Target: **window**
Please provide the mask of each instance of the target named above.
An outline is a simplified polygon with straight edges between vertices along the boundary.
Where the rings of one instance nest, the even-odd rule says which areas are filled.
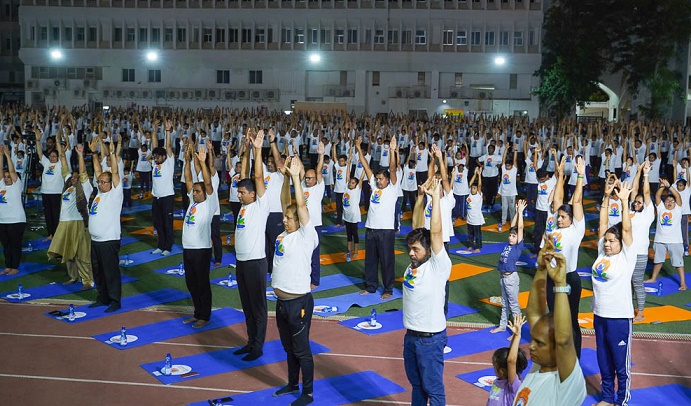
[[[44,41],[47,40],[47,27],[45,26],[41,26],[40,29],[40,35],[39,39]]]
[[[509,41],[510,33],[507,31],[501,31],[500,34],[499,46],[507,46],[509,45]]]
[[[514,46],[518,46],[519,47],[523,46],[523,32],[519,31],[515,31],[514,34]]]
[[[173,29],[171,28],[166,28],[164,31],[164,41],[167,42],[173,42]]]
[[[79,41],[84,41],[85,37],[85,31],[84,27],[78,27],[76,31],[76,40]]]
[[[348,32],[348,43],[351,44],[356,44],[358,41],[358,30],[356,29],[349,29]]]
[[[418,72],[418,76],[417,81],[418,85],[425,85],[426,77],[426,73],[424,72]]]
[[[123,32],[122,28],[118,27],[115,27],[113,30],[113,41],[116,42],[122,42],[123,40]]]
[[[32,25],[30,28],[29,40],[34,41],[35,41],[36,35],[36,27]]]
[[[471,35],[471,45],[473,46],[477,46],[481,45],[481,32],[479,31],[473,31]]]
[[[263,83],[262,76],[262,71],[260,70],[255,71],[251,70],[250,72],[249,70],[249,83],[252,84],[261,84]]]
[[[125,82],[135,82],[135,69],[122,69],[122,81]]]
[[[348,77],[348,71],[340,71],[339,85],[343,86],[347,85]]]
[[[258,28],[256,29],[255,30],[255,43],[265,43],[266,41],[265,29],[263,28]]]
[[[398,44],[399,42],[399,34],[398,30],[389,30],[387,36],[387,43],[390,44]]]
[[[161,82],[161,70],[148,70],[148,82],[153,83],[157,83]]]
[[[425,45],[426,43],[426,31],[424,30],[416,30],[415,35],[415,44],[418,45]]]
[[[331,30],[327,29],[322,29],[320,34],[321,42],[324,44],[330,44],[331,42]]]
[[[408,30],[404,30],[402,33],[401,39],[401,43],[402,45],[411,44],[412,42],[412,31]]]
[[[228,70],[217,70],[217,84],[229,84],[230,82],[229,75],[230,71]]]
[[[60,28],[58,27],[52,27],[52,31],[51,40],[54,41],[59,41],[60,39]]]
[[[371,44],[372,42],[372,30],[370,29],[366,29],[365,32],[364,43],[367,44]]]
[[[284,28],[282,29],[281,38],[281,42],[284,43],[291,43],[292,41],[292,32],[290,28]]]
[[[442,34],[442,40],[443,45],[454,45],[454,31],[450,30],[444,30]]]
[[[209,43],[213,42],[213,32],[211,28],[204,28],[203,31],[203,42],[205,43]]]
[[[130,42],[134,42],[135,40],[135,29],[133,28],[128,28],[127,31],[127,41]]]
[[[200,29],[197,27],[193,27],[192,32],[192,42],[195,43],[199,43],[200,41]]]
[[[459,87],[462,86],[463,80],[463,74],[459,72],[455,73],[455,86]]]
[[[88,30],[88,42],[93,42],[97,41],[97,36],[98,36],[96,27],[89,27]]]
[[[225,43],[226,41],[226,29],[224,28],[217,28],[215,31],[215,42],[218,43]]]
[[[495,44],[495,33],[492,31],[487,31],[485,34],[485,45],[490,46],[496,45]]]
[[[375,29],[374,40],[374,44],[384,44],[384,30],[382,29],[377,29],[376,31]]]
[[[460,30],[462,31],[457,31],[456,36],[456,45],[467,45],[467,32],[464,30]]]
[[[231,43],[238,43],[239,41],[239,32],[237,28],[230,28],[228,31],[228,42]]]
[[[305,42],[305,32],[303,28],[296,28],[295,31],[295,43],[300,44],[304,44]]]
[[[313,44],[318,44],[319,42],[319,30],[317,29],[310,29],[309,33],[310,37],[310,43]]]
[[[140,28],[139,31],[139,42],[148,42],[148,29],[146,28]]]
[[[344,30],[342,29],[337,29],[335,30],[334,39],[334,43],[337,44],[343,44],[345,39]]]
[[[186,31],[187,33],[186,28],[178,28],[177,31],[177,42],[187,42]]]
[[[510,74],[509,81],[509,89],[517,89],[517,74]]]
[[[64,31],[64,36],[63,40],[66,41],[72,41],[72,28],[70,27],[66,27]]]
[[[380,84],[380,72],[378,71],[373,71],[372,74],[372,86],[379,86]]]
[[[529,31],[529,46],[533,46],[537,45],[536,42],[536,33],[534,30],[530,30],[532,31]]]
[[[151,42],[154,43],[160,43],[161,39],[161,32],[160,28],[152,28],[151,31]]]
[[[252,29],[248,28],[243,28],[241,31],[242,35],[241,38],[241,42],[244,43],[251,43],[252,41]]]

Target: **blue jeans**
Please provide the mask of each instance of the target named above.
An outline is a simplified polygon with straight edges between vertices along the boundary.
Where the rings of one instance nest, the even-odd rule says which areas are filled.
[[[445,405],[446,402],[443,379],[444,357],[443,352],[447,342],[447,334],[445,330],[430,337],[419,337],[406,333],[404,340],[404,364],[407,377],[412,386],[412,395],[411,406],[417,406],[427,405],[429,400],[429,406]]]

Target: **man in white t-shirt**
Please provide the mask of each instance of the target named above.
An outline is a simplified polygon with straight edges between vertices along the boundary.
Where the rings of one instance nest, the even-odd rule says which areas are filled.
[[[390,173],[385,169],[378,170],[375,176],[370,168],[369,164],[365,158],[361,147],[362,137],[357,137],[356,146],[360,162],[370,183],[373,187],[366,224],[365,290],[361,291],[360,294],[375,293],[378,287],[378,268],[381,267],[383,290],[381,300],[389,300],[392,296],[395,270],[394,250],[395,232],[394,226],[395,206],[397,199],[397,176],[395,171]],[[390,154],[390,167],[395,167],[394,154]],[[396,150],[396,141],[394,137],[390,145],[391,150]]]
[[[280,170],[283,165],[283,160],[278,150],[276,138],[273,129],[270,129],[268,135],[271,153],[267,159],[264,169],[264,182],[266,197],[269,203],[269,215],[266,222],[265,239],[265,249],[267,261],[268,272],[272,274],[274,250],[272,246],[277,236],[284,231],[282,220],[283,215],[281,210],[280,197],[284,176]],[[247,161],[250,162],[248,155]]]
[[[238,198],[242,205],[236,221],[235,244],[237,262],[236,271],[239,295],[246,320],[246,325],[248,337],[248,344],[234,352],[235,355],[247,354],[242,359],[246,361],[255,360],[263,355],[263,345],[265,341],[267,320],[266,291],[266,278],[268,271],[265,246],[266,242],[265,234],[266,224],[270,209],[266,191],[263,167],[261,156],[261,150],[263,143],[264,133],[261,129],[255,136],[252,131],[248,129],[247,136],[254,155],[254,179],[245,178],[238,182]],[[247,152],[243,161],[249,161],[249,152]]]
[[[152,217],[154,229],[157,233],[158,243],[157,248],[151,252],[165,257],[170,254],[174,241],[173,214],[175,193],[173,179],[175,168],[175,162],[170,135],[173,126],[171,120],[167,120],[165,124],[165,147],[158,147],[158,138],[154,135],[151,140],[153,149],[151,155],[149,156],[152,161],[152,193],[154,198],[152,204]],[[154,128],[158,128],[158,122],[154,121]],[[185,195],[189,194],[187,190],[180,191]]]
[[[574,344],[571,314],[568,296],[571,288],[566,279],[567,269],[566,259],[562,253],[556,252],[553,242],[547,238],[545,246],[538,256],[537,269],[531,288],[526,311],[532,339],[529,349],[533,366],[519,388],[513,406],[539,405],[581,406],[586,396],[585,379],[578,360]],[[554,305],[552,313],[546,313],[546,282],[548,273],[554,284]]]
[[[316,170],[315,168],[322,168],[324,157],[324,144],[318,141],[317,150],[318,158],[314,168],[309,169],[304,173],[303,191],[304,196],[310,216],[310,220],[316,231],[318,236],[321,236],[322,224],[322,199],[324,195],[325,188],[325,184],[321,170]],[[320,283],[320,259],[319,255],[320,247],[319,242],[316,248],[314,248],[311,259],[311,285],[312,289],[316,288]]]
[[[443,238],[441,206],[441,182],[437,179],[432,179],[430,188],[424,190],[432,199],[432,210],[429,231],[423,228],[417,228],[410,232],[406,238],[411,262],[404,273],[403,292],[403,322],[407,330],[404,340],[404,365],[407,377],[412,386],[412,405],[426,405],[429,399],[430,405],[446,405],[443,378],[444,350],[447,342],[446,321],[444,311],[445,285],[450,275],[452,263],[444,247]]]

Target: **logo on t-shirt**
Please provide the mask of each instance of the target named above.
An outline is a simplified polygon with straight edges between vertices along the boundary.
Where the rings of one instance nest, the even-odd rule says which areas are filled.
[[[677,180],[680,180],[685,179],[685,171],[679,171],[678,173]]]
[[[123,187],[123,188],[127,188],[129,187],[128,184],[129,181],[127,177],[123,177],[122,181]]]
[[[186,215],[185,220],[185,224],[191,225],[195,225],[195,221],[196,207],[197,203],[194,203],[189,209]]]
[[[343,202],[343,207],[350,207],[350,197],[348,193],[344,193],[343,195],[342,204]]]
[[[270,179],[270,175],[268,176],[266,176],[264,180],[264,184],[265,188],[268,188],[268,186]]]
[[[0,204],[7,204],[6,195],[6,190],[0,190]]]
[[[457,183],[462,183],[463,174],[462,173],[458,173],[456,176],[455,181]]]
[[[411,270],[410,265],[406,270],[404,274],[404,279],[403,284],[406,288],[410,289],[414,289],[415,287],[415,281],[417,277],[417,268],[412,268]]]
[[[52,165],[48,167],[45,174],[48,175],[54,175],[54,171],[55,165]]]
[[[74,190],[74,188],[72,187],[70,187],[63,193],[62,198],[63,201],[69,201],[70,199],[70,195]]]
[[[414,171],[410,171],[408,174],[408,180],[410,181],[414,181],[416,180],[415,176],[415,172]]]
[[[161,170],[161,166],[162,165],[158,164],[154,167],[153,175],[151,176],[156,177],[161,177],[162,175]]]
[[[275,243],[275,256],[279,256],[279,257],[284,255],[284,246],[282,243],[283,236],[281,235],[280,235],[276,238]]]
[[[142,162],[146,162],[147,160],[147,156],[146,154],[142,154],[141,157],[140,161]]]
[[[555,229],[554,218],[553,216],[549,216],[546,223],[546,231],[547,233],[551,233]]]
[[[608,214],[611,217],[619,217],[621,214],[619,206],[617,203],[614,203],[610,205],[610,206]]]
[[[466,206],[467,210],[470,210],[472,207],[472,200],[469,196],[467,199],[466,197]]]
[[[430,202],[427,206],[424,212],[424,216],[427,218],[431,218],[431,215],[433,207],[433,203],[431,200]]]
[[[508,185],[511,184],[511,180],[509,174],[504,174],[502,178],[502,182],[504,185]]]
[[[343,170],[341,169],[339,169],[336,174],[336,179],[339,180],[343,180]]]
[[[592,275],[594,279],[600,282],[608,282],[607,272],[610,265],[610,261],[605,258],[603,258],[598,261],[593,265],[592,270]]]
[[[244,218],[245,212],[245,208],[241,208],[240,213],[239,211],[238,218],[236,224],[236,228],[238,229],[242,229],[246,227],[245,220],[245,216]]]
[[[530,173],[534,173],[535,171],[535,169],[534,164],[531,163],[528,168],[528,169]]]
[[[485,163],[485,166],[489,168],[490,167],[492,166],[492,158],[490,157],[489,159],[488,157]]]
[[[236,175],[232,178],[231,187],[237,189],[237,184],[239,180],[240,176],[238,175]]]
[[[303,194],[305,202],[305,204],[308,204],[309,200],[310,193],[308,192],[310,191],[304,191]]]
[[[546,184],[541,184],[539,190],[539,195],[547,195],[548,193],[548,185]]]
[[[660,225],[663,226],[672,226],[673,224],[673,217],[672,213],[668,212],[663,212],[661,216],[660,217]]]
[[[562,241],[562,234],[558,232],[552,232],[552,237],[554,244],[556,252],[560,252],[563,250]]]
[[[417,161],[422,161],[422,154],[423,153],[419,152],[417,154]]]
[[[15,165],[16,170],[18,170],[18,171],[23,169],[23,164],[22,160],[18,160]]]
[[[381,202],[382,191],[378,189],[372,193],[371,199],[371,203],[378,204]]]
[[[520,390],[516,396],[516,400],[515,401],[514,406],[524,406],[528,404],[529,396],[531,392],[530,388],[525,387]]]
[[[98,206],[100,202],[100,197],[96,197],[93,202],[91,208],[89,212],[89,215],[97,215]]]
[[[322,174],[324,175],[328,175],[328,167],[327,165],[323,165],[322,170]]]

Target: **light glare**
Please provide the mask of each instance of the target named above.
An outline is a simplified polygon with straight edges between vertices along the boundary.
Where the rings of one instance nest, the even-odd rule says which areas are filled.
[[[157,53],[153,51],[150,51],[146,54],[147,60],[151,61],[155,61],[158,59],[158,55]]]
[[[315,53],[310,55],[310,61],[314,63],[316,63],[320,61],[321,59],[320,55]]]
[[[506,61],[504,57],[496,57],[494,61],[496,65],[504,65]]]
[[[53,50],[52,50],[50,54],[53,60],[54,59],[61,59],[63,56],[62,52],[59,50],[55,49]]]

